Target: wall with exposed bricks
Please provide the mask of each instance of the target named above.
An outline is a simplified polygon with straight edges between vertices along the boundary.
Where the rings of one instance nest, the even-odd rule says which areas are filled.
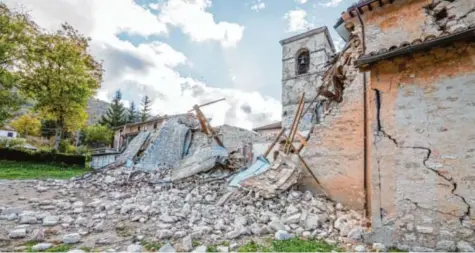
[[[465,250],[475,247],[475,193],[474,189],[475,167],[475,44],[458,43],[452,46],[434,49],[427,53],[417,53],[407,57],[402,57],[389,61],[381,61],[372,67],[369,94],[369,129],[370,157],[373,239],[391,244],[401,249],[416,251],[436,250],[443,251]]]

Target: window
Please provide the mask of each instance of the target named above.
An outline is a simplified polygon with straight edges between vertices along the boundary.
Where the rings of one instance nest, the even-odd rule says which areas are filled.
[[[310,62],[310,58],[309,51],[306,49],[302,49],[304,50],[300,50],[297,57],[297,74],[299,75],[308,73],[309,69]]]
[[[7,132],[7,137],[9,137],[13,138],[13,132]]]
[[[156,129],[157,129],[157,123],[154,123],[153,128]]]
[[[142,130],[141,129],[140,125],[139,127],[138,125],[138,131]]]

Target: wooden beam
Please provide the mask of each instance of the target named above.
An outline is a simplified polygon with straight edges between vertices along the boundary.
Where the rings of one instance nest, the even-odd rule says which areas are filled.
[[[298,127],[301,117],[302,112],[303,114],[303,110],[305,99],[305,92],[303,92],[302,95],[298,108],[293,121],[292,126],[289,137],[287,140],[287,143],[285,151],[285,152],[287,155],[290,150],[290,145],[293,141],[295,137],[295,134],[298,129]]]
[[[220,98],[222,99],[215,100],[204,104],[198,105],[200,108],[206,106],[219,102],[226,100],[225,98]],[[187,112],[191,112],[195,110],[196,109],[192,109]]]
[[[285,130],[285,128],[282,128],[281,130],[272,144],[268,147],[263,156],[266,157],[267,157],[273,148],[277,143],[282,135],[284,134]]]
[[[198,105],[195,105],[194,108],[196,112],[198,119],[202,128],[207,135],[212,137],[216,142],[219,146],[224,147],[224,145],[212,128],[209,124],[206,118]]]

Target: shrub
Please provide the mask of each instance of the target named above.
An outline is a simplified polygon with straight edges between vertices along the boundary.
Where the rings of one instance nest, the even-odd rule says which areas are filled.
[[[12,147],[18,145],[22,145],[26,143],[26,139],[18,138],[12,138],[0,137],[0,148],[5,148]]]
[[[95,125],[91,126],[88,126],[85,130],[84,128],[85,140],[86,144],[91,147],[96,148],[107,146],[110,144],[112,139],[113,133],[107,126],[99,125]]]
[[[37,152],[22,150],[18,150],[6,148],[0,148],[0,160],[20,161],[29,162],[34,162],[48,164],[59,164],[78,165],[84,168],[86,160],[86,157],[81,155],[74,155],[60,154],[53,152],[37,151]]]
[[[74,154],[75,152],[75,148],[71,143],[69,139],[62,139],[59,144],[58,151],[61,153],[70,154]]]

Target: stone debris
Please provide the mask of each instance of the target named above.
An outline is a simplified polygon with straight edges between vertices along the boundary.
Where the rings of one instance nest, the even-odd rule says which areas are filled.
[[[20,238],[24,238],[26,235],[26,229],[24,228],[19,228],[21,229],[17,229],[10,231],[9,236],[9,238],[15,239]]]
[[[158,252],[167,252],[172,253],[176,252],[176,249],[169,243],[166,244],[160,248]]]
[[[302,171],[298,156],[281,154],[275,163],[248,172],[244,171],[237,173],[225,165],[230,164],[227,151],[223,147],[210,146],[210,142],[203,142],[201,149],[196,147],[187,135],[193,127],[190,122],[186,127],[174,129],[170,127],[165,129],[171,133],[138,134],[114,165],[70,180],[57,180],[12,182],[6,184],[20,192],[29,191],[28,195],[14,198],[22,203],[17,205],[0,199],[0,234],[8,234],[11,239],[26,240],[27,231],[35,231],[33,241],[44,242],[40,247],[52,242],[73,243],[76,249],[83,245],[90,245],[104,249],[126,250],[130,252],[143,252],[142,240],[167,242],[174,242],[179,250],[189,251],[193,249],[193,241],[200,241],[203,246],[195,248],[194,252],[206,252],[206,246],[227,240],[236,241],[247,238],[273,237],[277,240],[287,240],[294,237],[315,238],[331,242],[359,241],[365,229],[362,225],[366,223],[359,213],[349,210],[323,196],[314,196],[309,192],[300,192],[293,189]],[[165,163],[160,163],[147,152],[167,152],[157,146],[164,141],[160,137],[181,144],[180,148],[174,149],[174,155],[167,156]],[[177,252],[171,243],[167,243],[158,252]],[[236,187],[231,187],[229,183],[234,175],[242,174]],[[231,247],[219,247],[220,252],[234,251],[237,246],[231,243]],[[188,149],[194,151],[183,158]],[[133,163],[141,160],[142,165]]]
[[[126,250],[131,245],[135,247],[133,239],[139,236],[148,240],[172,240],[178,243],[180,250],[191,251],[194,239],[208,245],[222,241],[251,237],[274,237],[280,241],[295,237],[327,239],[335,241],[350,240],[348,234],[355,229],[364,232],[362,217],[355,211],[347,210],[325,197],[315,197],[309,192],[300,192],[292,190],[283,191],[271,198],[264,198],[258,193],[239,188],[225,204],[217,205],[220,198],[228,193],[228,184],[225,178],[215,179],[214,172],[195,175],[175,183],[157,183],[157,178],[162,178],[167,175],[166,171],[146,173],[140,171],[131,176],[129,168],[120,167],[95,173],[67,181],[59,180],[24,182],[15,186],[34,189],[38,186],[48,187],[47,192],[37,193],[39,197],[49,195],[55,208],[44,212],[36,202],[28,204],[20,214],[20,220],[0,220],[0,231],[4,233],[9,230],[9,237],[13,239],[26,238],[28,228],[17,228],[21,221],[30,221],[20,226],[29,226],[28,230],[40,229],[46,243],[56,240],[68,244],[91,243],[108,247],[119,244],[119,249]],[[9,215],[8,209],[15,206],[6,206],[0,199],[0,206],[4,208],[1,215]],[[74,212],[78,207],[83,209],[81,213]],[[111,238],[101,238],[109,234]],[[115,178],[110,180],[106,182],[105,178]]]
[[[52,247],[54,245],[50,243],[40,243],[35,245],[30,248],[34,251],[43,251]]]
[[[62,241],[66,244],[74,244],[79,242],[81,238],[81,237],[79,233],[72,233],[64,236]]]

